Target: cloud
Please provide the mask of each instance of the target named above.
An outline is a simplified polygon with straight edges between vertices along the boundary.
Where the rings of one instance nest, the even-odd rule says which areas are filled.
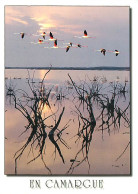
[[[14,22],[16,22],[26,25],[28,25],[28,22],[23,20],[22,19],[10,16],[9,15],[6,19],[6,23],[11,24]]]
[[[5,9],[5,24],[13,24],[15,22],[20,23],[26,25],[28,25],[28,22],[23,19],[25,16],[25,15],[21,13],[21,12],[14,8],[14,6],[6,6]]]
[[[40,29],[39,31],[48,30],[55,28],[62,31],[63,28],[65,32],[68,32],[74,34],[74,31],[80,34],[77,35],[81,35],[82,31],[81,33],[82,28],[87,28],[88,27],[92,34],[93,33],[99,33],[100,26],[110,26],[121,24],[128,22],[129,18],[129,16],[128,11],[129,11],[128,7],[106,7],[80,6],[6,6],[5,13],[5,19],[6,23],[20,22],[21,23],[27,25],[28,23],[25,19],[25,17],[29,17],[32,20],[36,22]]]

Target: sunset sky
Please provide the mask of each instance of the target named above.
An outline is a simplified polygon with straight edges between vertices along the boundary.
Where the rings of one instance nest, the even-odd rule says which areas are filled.
[[[54,67],[86,67],[109,66],[121,66],[125,67],[130,65],[129,62],[130,25],[129,7],[95,7],[89,6],[85,7],[61,6],[5,6],[5,66],[43,67],[52,65]],[[37,42],[39,37],[31,34],[40,34],[45,31],[48,35],[50,30],[58,40],[65,40],[63,41],[58,41],[58,46],[62,47],[66,45],[62,43],[72,42],[75,44],[81,44],[89,47],[77,48],[71,48],[67,53],[65,49],[47,49],[43,47],[53,47],[53,41],[50,41],[49,44],[31,44],[31,42]],[[104,56],[99,52],[94,51],[102,48],[113,51],[116,49],[120,51],[120,54],[116,57],[114,53],[110,52]],[[97,38],[80,39],[73,36],[83,36],[84,30],[87,30],[89,36],[95,37]],[[20,36],[21,35],[13,33],[19,33],[24,31],[26,34],[23,40]],[[46,36],[46,40],[50,37]]]

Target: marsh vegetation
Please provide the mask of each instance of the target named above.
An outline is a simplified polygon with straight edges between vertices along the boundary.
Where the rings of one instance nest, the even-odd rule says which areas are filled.
[[[19,137],[23,136],[24,140],[21,147],[17,149],[14,155],[14,173],[18,174],[19,169],[18,166],[20,159],[26,157],[24,153],[27,151],[28,159],[27,164],[29,165],[40,159],[46,171],[44,174],[57,174],[52,172],[52,168],[48,165],[49,163],[47,156],[51,155],[55,157],[51,159],[51,162],[58,160],[60,167],[66,166],[64,174],[75,174],[77,168],[85,164],[88,167],[84,174],[91,174],[91,170],[93,167],[91,160],[95,160],[95,158],[90,159],[90,153],[94,149],[94,134],[97,132],[103,142],[105,134],[111,136],[116,133],[120,133],[123,127],[123,131],[122,142],[123,140],[123,136],[130,135],[130,115],[129,84],[127,81],[121,82],[118,80],[108,82],[106,77],[95,76],[93,77],[85,76],[85,79],[77,81],[73,79],[69,72],[65,81],[64,79],[64,84],[60,85],[58,84],[48,85],[46,81],[50,70],[44,72],[44,74],[41,80],[36,80],[34,75],[31,77],[28,70],[28,76],[25,83],[25,87],[13,85],[11,80],[6,81],[5,93],[6,99],[9,99],[10,106],[18,112],[24,120],[25,126],[20,124],[22,129]],[[114,156],[114,161],[119,161],[125,154],[130,145],[130,140],[126,142],[126,146],[122,149],[118,150],[118,156]],[[51,147],[55,148],[53,153]]]

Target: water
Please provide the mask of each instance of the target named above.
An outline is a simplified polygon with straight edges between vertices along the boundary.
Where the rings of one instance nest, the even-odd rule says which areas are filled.
[[[44,174],[65,175],[70,174],[89,175],[130,175],[130,108],[129,104],[130,100],[130,80],[129,71],[86,71],[78,70],[74,71],[58,70],[52,70],[45,76],[46,70],[5,70],[5,174]],[[32,125],[37,123],[37,131],[32,138],[30,142],[26,145],[26,143],[32,131]],[[50,132],[59,121],[59,124],[54,132],[53,136],[50,136]],[[33,91],[41,99],[37,105]],[[38,104],[39,109],[36,115],[32,112]],[[29,125],[29,116],[34,123]],[[111,98],[113,101],[114,106],[111,106]],[[119,109],[121,112],[121,117],[119,117]],[[46,138],[43,137],[46,131]],[[125,92],[122,91],[125,86]],[[42,124],[45,125],[43,130]],[[52,137],[55,139],[53,143]],[[16,163],[14,162],[17,156]],[[96,127],[94,122],[96,122]]]

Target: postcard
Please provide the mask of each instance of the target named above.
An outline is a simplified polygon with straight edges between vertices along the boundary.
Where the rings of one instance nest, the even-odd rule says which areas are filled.
[[[132,69],[131,58],[131,7],[127,5],[122,6],[62,5],[5,5],[4,10],[4,122],[4,169],[3,176],[9,179],[25,177],[28,182],[28,187],[30,191],[37,189],[38,191],[54,189],[88,189],[93,191],[98,190],[104,193],[106,178],[116,180],[121,178],[127,181],[133,178],[132,171],[132,125],[131,111],[132,107],[131,94],[132,87],[131,78]],[[125,185],[121,181],[119,184]]]

